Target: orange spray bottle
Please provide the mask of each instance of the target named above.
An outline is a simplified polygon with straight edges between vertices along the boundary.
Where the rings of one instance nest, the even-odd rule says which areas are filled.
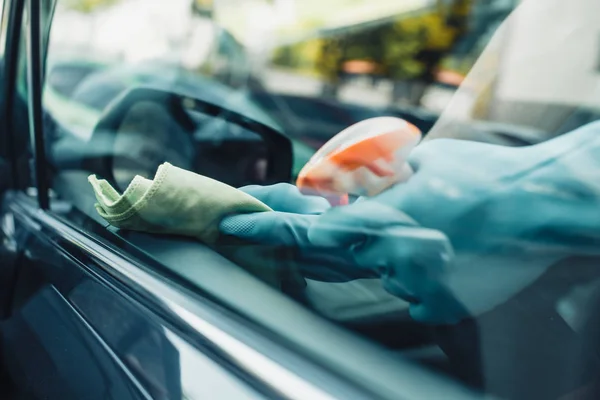
[[[395,184],[409,179],[413,172],[407,161],[408,155],[420,141],[422,136],[420,130],[412,124],[402,119],[393,117],[378,117],[362,121],[347,128],[332,138],[317,151],[301,171],[296,184],[303,193],[320,195],[330,200],[334,206],[348,204],[348,195],[361,196],[374,196]]]

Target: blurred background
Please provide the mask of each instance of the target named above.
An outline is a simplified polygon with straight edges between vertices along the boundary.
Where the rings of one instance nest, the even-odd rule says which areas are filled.
[[[597,118],[600,107],[598,78],[600,71],[599,29],[557,30],[555,20],[545,17],[543,1],[534,24],[530,18],[507,18],[521,0],[169,0],[65,0],[58,3],[51,36],[45,95],[46,108],[84,138],[106,105],[134,82],[195,80],[195,90],[240,104],[278,126],[293,141],[296,173],[318,147],[348,125],[371,116],[388,115],[403,117],[428,133],[444,111],[454,126],[443,125],[434,136],[450,136],[515,145],[536,143]],[[569,46],[560,40],[565,35],[579,46]],[[459,120],[468,122],[467,126],[455,123]]]

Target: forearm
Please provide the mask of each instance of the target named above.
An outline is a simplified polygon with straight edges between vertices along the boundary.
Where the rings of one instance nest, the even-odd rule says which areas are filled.
[[[530,147],[527,152],[538,159],[531,167],[527,177],[516,188],[536,202],[530,204],[535,207],[529,211],[535,220],[532,226],[538,227],[531,233],[545,239],[543,243],[551,244],[555,250],[569,255],[600,254],[600,122],[596,122],[539,145]]]

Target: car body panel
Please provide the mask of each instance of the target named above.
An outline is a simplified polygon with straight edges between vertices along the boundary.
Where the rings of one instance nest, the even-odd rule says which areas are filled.
[[[107,276],[102,276],[92,260],[75,258],[66,241],[59,236],[51,235],[27,215],[26,203],[35,203],[19,194],[5,199],[4,217],[11,216],[14,221],[13,237],[19,241],[18,247],[23,249],[18,266],[19,272],[12,292],[10,317],[2,322],[2,350],[3,362],[20,395],[54,399],[150,399],[183,398],[184,394],[196,398],[217,391],[221,398],[257,399],[257,392],[237,376],[187,342],[161,319],[157,317],[141,303],[132,299]]]

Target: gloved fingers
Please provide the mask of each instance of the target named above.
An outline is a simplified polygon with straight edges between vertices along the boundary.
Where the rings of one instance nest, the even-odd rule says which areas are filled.
[[[364,268],[371,269],[378,272],[384,288],[392,294],[411,302],[420,302],[427,297],[430,290],[441,282],[453,257],[453,251],[448,240],[443,233],[434,230],[409,226],[399,226],[388,229],[383,229],[371,236],[360,246],[353,249],[354,256],[356,263]]]
[[[454,151],[460,154],[461,150],[454,142],[463,142],[444,139],[437,139],[421,144],[414,149],[409,156],[408,162],[413,170],[414,174],[408,181],[394,185],[370,200],[390,206],[403,212],[421,223],[419,219],[422,215],[422,211],[429,209],[433,212],[440,206],[438,196],[427,196],[426,193],[432,193],[441,192],[445,195],[457,190],[452,186],[452,181],[445,180],[446,172],[456,170],[453,166],[448,164],[453,162],[454,157],[448,157],[449,152]]]
[[[298,213],[303,214],[320,214],[332,207],[328,200],[322,197],[311,195],[302,195],[301,193],[302,197],[302,203],[299,204],[299,207],[290,207],[290,208],[283,206],[283,211]]]
[[[307,239],[307,229],[316,216],[291,214],[275,212],[264,212],[262,213],[244,214],[227,217],[221,222],[220,229],[222,234],[236,237],[271,248],[280,247],[294,248],[298,250],[293,258],[296,268],[300,270],[305,277],[319,281],[332,282],[345,282],[356,279],[376,277],[374,273],[356,266],[351,253],[343,249],[326,249],[310,246]],[[292,261],[287,259],[286,264]]]
[[[303,250],[301,253],[301,263],[299,267],[304,277],[314,280],[325,282],[345,282],[359,279],[378,278],[379,276],[376,271],[369,270],[361,267],[356,264],[353,254],[345,249],[328,249],[312,247]]]
[[[276,246],[293,246],[302,247],[308,243],[307,236],[307,230],[313,220],[319,216],[313,215],[306,215],[277,212],[260,212],[258,213],[240,214],[227,217],[222,220],[219,227],[222,234],[236,237],[258,243]]]
[[[334,208],[323,214],[313,223],[308,232],[308,237],[313,246],[326,247],[347,247],[353,245],[358,245],[387,227],[401,225],[414,226],[415,222],[405,214],[391,207],[372,201],[366,200],[347,206]]]
[[[279,183],[270,186],[250,185],[238,189],[256,198],[264,203],[275,211],[302,214],[320,214],[331,207],[330,203],[324,198],[317,196],[303,195],[296,186],[285,183]]]
[[[414,226],[395,226],[395,227],[374,231],[362,245],[354,249],[355,257],[358,263],[386,271],[391,278],[396,277],[405,281],[415,276],[435,280],[444,271],[454,255],[449,241],[443,233],[435,230]]]
[[[416,174],[420,169],[438,164],[445,159],[444,155],[448,154],[448,146],[452,146],[452,140],[444,139],[437,139],[425,142],[424,142],[413,149],[408,157],[408,163]]]
[[[431,294],[424,302],[412,303],[409,308],[409,313],[412,319],[419,322],[427,324],[444,325],[449,325],[456,324],[467,317],[471,314],[453,295],[442,286],[438,285],[436,294]]]
[[[388,254],[385,260],[379,260],[379,274],[383,287],[387,292],[400,298],[410,303],[409,312],[413,319],[422,323],[445,324],[454,324],[469,313],[456,297],[446,287],[446,274],[450,273],[451,263],[454,257],[452,248],[448,239],[440,232],[428,229],[409,227],[399,227],[389,231],[381,240],[376,240],[371,244],[367,244],[361,254],[356,256],[357,261],[365,265],[371,260],[377,260],[377,254]]]

